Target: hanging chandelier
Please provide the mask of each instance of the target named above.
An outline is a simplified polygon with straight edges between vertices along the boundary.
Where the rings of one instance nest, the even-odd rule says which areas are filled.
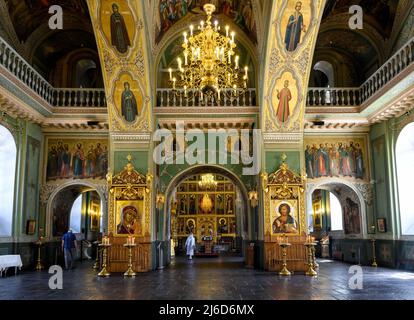
[[[215,188],[217,185],[217,181],[215,181],[214,176],[215,175],[209,174],[205,174],[201,176],[201,181],[199,181],[199,186],[204,189],[208,189]]]
[[[248,77],[248,67],[240,68],[239,63],[240,58],[236,53],[235,32],[230,30],[229,26],[225,26],[225,34],[220,33],[221,29],[217,20],[212,23],[212,15],[217,8],[212,4],[207,4],[203,7],[207,17],[207,21],[201,21],[198,27],[198,32],[194,31],[194,26],[190,24],[190,33],[183,32],[184,40],[182,46],[184,48],[182,55],[177,58],[177,70],[169,69],[169,78],[173,89],[184,91],[184,96],[187,97],[189,91],[199,91],[202,99],[204,94],[217,96],[220,100],[221,92],[225,94],[238,95],[244,92],[247,87]]]

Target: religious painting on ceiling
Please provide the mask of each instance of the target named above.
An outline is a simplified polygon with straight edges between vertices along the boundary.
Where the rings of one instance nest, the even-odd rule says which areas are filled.
[[[137,81],[135,81],[129,74],[123,73],[120,77],[115,86],[114,99],[118,111],[120,116],[127,122],[131,124],[135,122],[140,117],[142,109],[143,101],[142,92]]]
[[[281,26],[281,34],[285,49],[289,52],[295,51],[302,41],[307,32],[307,29],[311,21],[311,7],[310,0],[296,1],[289,0],[286,8],[282,17]]]
[[[128,51],[134,38],[134,19],[126,1],[119,1],[117,2],[104,0],[101,4],[101,22],[104,33],[109,44],[115,48],[120,54],[126,54]]]
[[[195,15],[204,14],[203,8],[204,4],[211,3],[216,6],[216,13],[222,14],[232,19],[237,26],[241,29],[252,39],[254,43],[257,43],[257,38],[256,27],[252,4],[251,0],[160,0],[158,7],[160,23],[157,34],[157,43],[159,43],[164,34],[177,22],[184,17],[190,14]]]
[[[281,125],[286,125],[289,121],[295,114],[295,111],[298,100],[298,96],[297,81],[290,72],[284,72],[280,78],[276,80],[272,93],[273,115],[277,121]]]
[[[327,177],[344,177],[362,180],[368,179],[369,172],[368,167],[367,155],[364,138],[347,138],[310,137],[305,139],[305,158],[307,175],[309,179],[313,179]]]
[[[61,139],[49,138],[47,144],[47,154],[46,181],[65,179],[104,179],[107,173],[108,167],[108,141],[104,139],[66,138]]]

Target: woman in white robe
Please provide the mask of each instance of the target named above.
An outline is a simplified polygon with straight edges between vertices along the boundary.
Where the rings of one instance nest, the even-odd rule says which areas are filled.
[[[193,233],[190,233],[190,234],[187,239],[185,244],[187,255],[188,255],[190,260],[191,260],[193,255],[194,255],[195,243],[195,239]]]

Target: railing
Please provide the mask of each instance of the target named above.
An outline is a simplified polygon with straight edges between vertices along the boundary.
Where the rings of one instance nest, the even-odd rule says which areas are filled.
[[[171,88],[162,88],[157,90],[157,107],[246,107],[257,106],[256,90],[251,88],[244,91],[239,89],[228,89],[220,91],[219,99],[217,95],[210,95],[204,94],[199,90],[188,90],[184,91],[183,89],[172,90]]]
[[[307,106],[359,106],[369,99],[387,84],[401,73],[414,62],[414,36],[371,76],[364,82],[360,88],[309,88],[307,98]]]
[[[307,98],[307,105],[310,106],[358,106],[361,104],[360,89],[358,88],[309,88]]]
[[[58,89],[53,87],[28,63],[6,42],[0,37],[0,64],[12,73],[18,79],[22,82],[48,103],[53,106],[60,107],[75,107],[79,106],[100,107],[106,107],[105,93],[103,89],[80,89],[76,88],[70,89]]]

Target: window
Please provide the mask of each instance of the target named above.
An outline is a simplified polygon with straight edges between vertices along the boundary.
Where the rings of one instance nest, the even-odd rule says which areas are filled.
[[[402,235],[414,235],[414,207],[412,204],[412,181],[414,181],[414,123],[411,123],[403,129],[397,141],[396,148],[396,159],[397,171],[398,187],[400,211],[401,227]]]
[[[16,162],[17,150],[14,138],[8,129],[0,125],[0,175],[1,179],[0,188],[0,236],[12,236],[12,230],[13,216],[14,196],[15,177],[16,169]]]
[[[343,220],[342,209],[341,204],[339,200],[334,194],[330,192],[329,195],[330,200],[331,220],[331,230],[334,231],[343,230]]]
[[[70,229],[72,229],[74,234],[75,233],[81,233],[81,229],[82,209],[82,202],[83,196],[82,194],[77,197],[72,206],[71,212],[70,215]]]

